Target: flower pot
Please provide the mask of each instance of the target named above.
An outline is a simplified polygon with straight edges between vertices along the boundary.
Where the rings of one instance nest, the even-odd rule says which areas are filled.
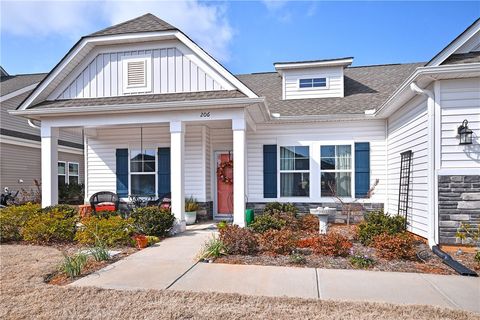
[[[193,212],[185,212],[185,220],[187,225],[191,225],[195,223],[196,221],[197,212],[195,211],[191,211]]]
[[[148,238],[144,235],[135,235],[134,238],[136,242],[137,248],[140,249],[146,248],[148,244]]]

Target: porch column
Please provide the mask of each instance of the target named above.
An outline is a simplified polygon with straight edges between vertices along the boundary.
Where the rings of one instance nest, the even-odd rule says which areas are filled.
[[[41,175],[42,197],[42,207],[54,205],[58,203],[58,128],[54,128],[46,126],[41,126]]]
[[[184,139],[185,125],[180,121],[170,121],[171,145],[171,191],[172,211],[176,218],[177,222],[176,232],[181,232],[185,231],[186,226],[184,212],[185,214],[184,169]]]
[[[233,173],[234,189],[233,193],[234,211],[233,223],[241,227],[245,227],[245,159],[246,155],[245,148],[245,138],[246,124],[244,119],[232,119],[233,141]]]

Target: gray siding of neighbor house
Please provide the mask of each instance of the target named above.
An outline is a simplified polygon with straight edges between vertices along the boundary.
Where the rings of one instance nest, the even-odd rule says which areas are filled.
[[[0,188],[8,187],[12,190],[19,190],[22,188],[28,191],[32,189],[35,190],[34,179],[41,180],[41,149],[4,143],[0,143]],[[70,153],[59,152],[58,157],[59,161],[74,162],[79,163],[80,177],[80,181],[83,182],[84,172],[84,164],[83,155]],[[19,183],[19,179],[23,179],[23,183]]]

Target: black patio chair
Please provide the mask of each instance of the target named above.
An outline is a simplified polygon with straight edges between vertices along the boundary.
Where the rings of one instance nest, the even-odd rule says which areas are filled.
[[[89,200],[92,210],[92,211],[95,215],[97,205],[104,203],[113,203],[115,207],[115,211],[118,211],[120,202],[120,200],[117,194],[109,191],[103,191],[95,193],[91,196]]]

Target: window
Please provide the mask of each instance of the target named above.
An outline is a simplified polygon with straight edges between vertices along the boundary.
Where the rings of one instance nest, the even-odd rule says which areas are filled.
[[[300,79],[299,82],[299,88],[325,88],[327,85],[327,79],[324,77],[320,78],[316,78]]]
[[[352,177],[352,149],[351,145],[332,145],[330,146],[321,146],[321,196],[332,196],[336,195],[342,197],[350,197],[351,193],[352,185],[351,181]]]
[[[68,165],[68,180],[69,184],[78,184],[79,182],[79,164],[74,162],[69,162]]]
[[[142,151],[140,150],[130,150],[130,194],[140,196],[148,196],[156,194],[156,154],[154,149],[146,149]]]
[[[136,55],[134,56],[127,56],[123,57],[123,92],[128,94],[129,93],[136,93],[151,92],[151,55]]]
[[[280,197],[309,197],[309,146],[286,146],[284,147],[280,147]]]
[[[58,186],[60,186],[65,185],[67,181],[66,178],[67,177],[66,164],[65,162],[58,162]]]

